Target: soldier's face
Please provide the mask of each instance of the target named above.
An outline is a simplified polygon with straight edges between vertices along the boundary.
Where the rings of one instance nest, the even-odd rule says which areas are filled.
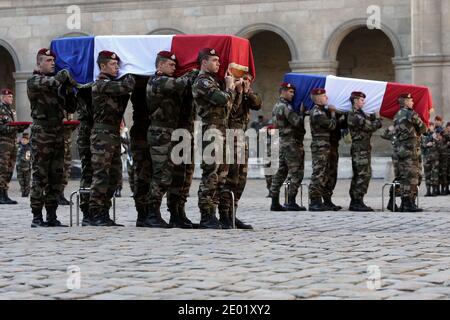
[[[316,96],[316,104],[321,105],[327,105],[328,101],[328,96],[325,94],[320,95]]]
[[[435,126],[440,127],[442,126],[442,122],[438,120],[435,121]]]
[[[13,95],[11,94],[9,95],[3,95],[2,98],[2,102],[8,105],[12,105],[13,103]]]
[[[219,57],[215,56],[210,56],[208,60],[204,60],[205,66],[207,71],[211,73],[216,73],[219,71],[220,65],[219,61]]]
[[[363,98],[359,98],[354,101],[355,106],[358,110],[362,109],[365,103],[365,99]]]
[[[54,57],[50,56],[42,56],[39,64],[39,68],[42,74],[50,74],[55,72],[55,61]]]
[[[105,64],[102,63],[100,66],[101,66],[101,72],[104,73],[108,74],[112,76],[117,77],[119,72],[119,64],[117,60],[113,60],[111,59]]]
[[[159,71],[166,75],[171,76],[173,76],[175,72],[176,68],[176,64],[174,61],[170,60],[164,60],[166,61],[162,61],[159,65]]]
[[[413,99],[405,99],[404,102],[405,106],[411,109],[413,108],[414,104],[414,103]]]

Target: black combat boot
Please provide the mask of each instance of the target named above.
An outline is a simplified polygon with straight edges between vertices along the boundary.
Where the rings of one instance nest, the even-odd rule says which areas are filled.
[[[63,192],[61,192],[58,196],[57,201],[58,205],[67,206],[65,205],[70,205],[70,203],[65,197]]]
[[[201,220],[199,226],[200,229],[222,229],[222,225],[215,215],[215,210],[213,209],[208,210],[202,209],[201,210]]]
[[[272,194],[271,196],[272,198],[272,203],[270,209],[272,211],[286,211],[284,207],[280,205],[279,200],[279,194],[275,195]]]
[[[446,195],[445,185],[441,185],[440,195]]]
[[[236,229],[240,229],[253,230],[253,229],[252,225],[248,224],[245,223],[240,220],[241,219],[235,218],[235,223]]]
[[[81,224],[83,226],[91,226],[91,223],[92,217],[89,210],[89,203],[80,205],[80,208],[82,212],[83,216]]]
[[[26,198],[29,196],[29,191],[23,191],[22,190],[21,197]]]
[[[43,221],[42,209],[38,209],[34,208],[32,209],[33,219],[31,224],[31,228],[44,227],[48,227],[47,223]]]
[[[361,205],[361,201],[359,199],[351,198],[351,201],[349,207],[349,211],[351,211],[360,212],[365,211],[363,206]]]
[[[425,197],[428,197],[432,196],[431,187],[431,185],[426,185],[426,189],[427,191],[425,195]]]
[[[171,201],[169,205],[168,206],[168,210],[170,213],[170,217],[169,224],[171,228],[193,229],[192,223],[188,223],[183,219],[182,219],[178,208],[178,204],[174,201]]]
[[[178,204],[178,212],[180,216],[181,219],[187,224],[191,224],[193,229],[198,229],[199,225],[200,224],[194,223],[188,218],[187,217],[185,210],[185,202],[181,201]]]
[[[17,204],[17,201],[15,201],[9,198],[7,191],[8,190],[1,190],[0,193],[0,204]]]
[[[449,185],[446,185],[445,189],[446,193],[446,195],[449,195],[450,194]]]
[[[219,206],[219,220],[222,226],[222,229],[233,229],[231,213],[231,209],[227,208],[229,209],[220,208]]]
[[[56,213],[57,207],[46,207],[46,222],[49,228],[50,227],[68,227],[67,225],[63,225],[58,219],[57,221],[57,217]]]
[[[115,192],[115,195],[113,195],[117,198],[120,198],[121,196],[121,189],[123,188],[117,188]]]
[[[351,210],[349,211],[366,212],[373,212],[374,210],[370,207],[369,207],[364,203],[363,199],[356,199],[358,200],[353,200],[355,201],[354,210],[349,209]]]
[[[306,208],[302,206],[299,206],[296,202],[296,197],[293,195],[288,195],[288,205],[287,203],[284,207],[285,211],[306,211]]]
[[[308,210],[313,212],[326,211],[328,210],[328,207],[323,206],[321,198],[311,198]]]
[[[145,222],[147,218],[148,213],[147,208],[146,206],[138,206],[140,207],[136,207],[137,213],[138,213],[136,223],[136,227],[146,227]]]
[[[342,207],[334,204],[331,199],[331,197],[323,197],[323,205],[326,207],[331,208],[328,210],[333,211],[338,211],[342,209]]]
[[[145,227],[154,228],[170,228],[169,224],[161,217],[159,206],[153,205],[149,205],[148,208],[148,213],[147,217],[145,221]]]
[[[434,197],[439,195],[439,185],[434,185],[432,186],[433,190],[432,195]]]
[[[401,212],[422,212],[423,210],[415,205],[413,201],[410,197],[402,197],[402,203],[400,208]]]
[[[103,226],[110,227],[117,226],[122,227],[125,225],[115,223],[110,217],[109,214],[109,210],[107,209],[99,209],[95,210],[90,210],[91,216],[91,226]]]
[[[393,196],[393,187],[391,187],[389,192],[390,198],[389,196],[389,201],[387,207],[387,209],[393,212],[395,211],[396,212],[400,211],[400,209],[397,205],[395,200]]]

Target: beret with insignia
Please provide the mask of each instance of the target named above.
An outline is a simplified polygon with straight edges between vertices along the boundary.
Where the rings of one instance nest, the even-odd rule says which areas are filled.
[[[200,50],[198,56],[198,60],[199,62],[203,59],[208,56],[215,56],[219,57],[219,56],[216,50],[212,48],[204,48]]]
[[[104,50],[100,52],[99,53],[98,57],[101,58],[99,57],[115,60],[119,62],[120,62],[120,60],[119,56],[115,53],[110,51]]]
[[[363,92],[357,91],[355,91],[351,93],[351,97],[354,98],[366,98],[366,96]]]
[[[286,82],[284,82],[280,84],[280,89],[286,90],[291,89],[295,90],[296,89],[295,86],[290,83]]]
[[[177,62],[177,60],[176,56],[173,52],[169,51],[160,51],[157,55],[164,58],[169,59],[175,62]]]
[[[326,94],[326,90],[322,88],[315,88],[311,90],[311,95],[317,96],[315,95],[321,95]]]
[[[413,98],[411,94],[412,93],[402,93],[399,98],[407,99],[411,99]]]
[[[55,58],[56,60],[56,54],[51,50],[46,48],[42,48],[38,51],[37,55],[40,56],[42,55],[47,56],[51,56]]]
[[[5,88],[3,89],[1,89],[0,94],[3,95],[14,95],[13,91],[11,89]]]

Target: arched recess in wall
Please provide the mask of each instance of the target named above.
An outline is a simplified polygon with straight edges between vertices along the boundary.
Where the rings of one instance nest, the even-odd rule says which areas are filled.
[[[9,88],[15,91],[15,85],[14,72],[20,69],[20,63],[16,51],[7,41],[0,39],[0,61],[2,61],[2,65],[0,69],[0,88]]]
[[[159,29],[155,29],[148,33],[148,35],[164,35],[181,34],[185,34],[184,32],[175,28],[157,28]]]

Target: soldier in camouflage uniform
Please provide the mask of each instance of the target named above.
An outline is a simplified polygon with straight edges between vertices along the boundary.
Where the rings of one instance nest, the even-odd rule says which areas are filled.
[[[434,132],[434,123],[430,122],[428,126],[428,131],[424,134],[422,142],[422,146],[423,164],[425,176],[426,187],[427,191],[425,196],[437,196],[439,193],[439,142],[440,136]]]
[[[225,190],[234,192],[234,206],[236,210],[246,184],[248,167],[249,147],[245,133],[248,127],[249,118],[250,114],[250,110],[260,110],[262,105],[262,100],[258,94],[254,93],[251,87],[251,83],[252,79],[251,75],[247,74],[243,78],[243,83],[236,82],[236,94],[232,108],[229,115],[228,128],[234,130],[235,137],[234,142],[233,163],[229,165],[228,175],[226,176]],[[220,220],[223,229],[232,229],[232,201],[230,193],[224,191],[220,196],[219,212]],[[235,223],[237,229],[253,229],[251,225],[243,223],[240,219],[236,218]]]
[[[199,52],[198,60],[201,70],[192,87],[192,92],[197,112],[202,121],[202,146],[203,154],[201,167],[202,169],[202,176],[198,193],[198,202],[201,215],[200,228],[222,229],[220,221],[216,218],[216,211],[220,196],[223,191],[228,171],[228,166],[224,160],[226,153],[226,131],[228,123],[228,115],[235,97],[235,87],[234,78],[229,75],[225,76],[225,90],[223,90],[216,78],[216,74],[219,70],[219,57],[214,49],[206,48]],[[214,141],[208,141],[208,134],[212,134]],[[210,149],[214,146],[214,152]]]
[[[367,192],[371,176],[371,144],[370,140],[372,136],[373,132],[381,128],[382,124],[379,114],[367,115],[362,109],[365,103],[366,94],[360,92],[352,92],[350,99],[352,105],[352,109],[348,114],[347,121],[352,140],[351,150],[353,174],[350,191],[351,202],[349,208],[350,211],[373,211],[373,209],[365,205],[363,199]]]
[[[304,155],[303,140],[306,132],[304,128],[304,118],[303,113],[299,113],[294,110],[291,103],[295,93],[295,87],[289,83],[282,83],[279,89],[280,97],[278,101],[275,105],[272,112],[276,126],[279,131],[279,167],[277,172],[272,178],[272,184],[270,192],[272,200],[271,211],[306,211],[306,208],[299,206],[296,202],[296,197],[304,175]],[[279,199],[280,189],[289,174],[291,181],[288,197],[288,204],[284,207],[280,206]]]
[[[392,161],[393,168],[394,174],[394,178],[393,182],[399,182],[400,170],[398,165],[397,144],[397,138],[395,135],[395,128],[391,125],[382,132],[381,138],[387,140],[391,142],[393,148],[391,157]],[[390,192],[390,196],[389,201],[387,206],[388,210],[393,211],[399,211],[399,209],[395,202],[394,196],[394,189],[391,185]],[[401,196],[400,188],[396,186],[395,190],[396,198]]]
[[[72,159],[71,154],[72,134],[76,127],[75,125],[64,125],[64,168],[63,181],[61,187],[62,188],[58,197],[58,205],[68,205],[71,203],[64,197],[64,191],[70,179],[71,171],[71,163]],[[69,121],[73,120],[73,114],[66,113],[65,120]]]
[[[176,57],[172,52],[166,51],[162,51],[157,54],[156,65],[157,70],[155,75],[150,77],[147,87],[147,104],[150,114],[150,125],[148,133],[148,142],[150,146],[150,152],[153,170],[148,202],[149,204],[148,215],[143,227],[155,227],[166,228],[170,226],[161,218],[160,208],[163,196],[167,193],[172,182],[172,176],[174,168],[174,164],[171,158],[171,153],[172,149],[175,144],[171,141],[172,133],[177,127],[179,123],[180,109],[182,105],[182,98],[185,91],[190,90],[197,71],[190,72],[178,78],[173,77],[176,67],[177,62]],[[180,217],[178,210],[170,206],[169,208],[171,216],[169,222],[171,227],[186,228],[192,228],[192,223]]]
[[[423,211],[415,205],[415,198],[417,194],[417,189],[419,181],[419,161],[417,151],[418,135],[422,135],[426,131],[426,127],[418,115],[413,109],[414,103],[413,99],[410,93],[404,93],[399,98],[399,103],[401,108],[394,117],[395,134],[397,138],[398,147],[397,154],[399,159],[401,191],[402,195],[402,202],[400,210],[403,212],[419,212]]]
[[[31,116],[33,120],[31,131],[32,163],[32,184],[30,196],[30,200],[33,217],[31,227],[54,227],[63,226],[57,219],[56,211],[58,206],[57,200],[60,192],[63,178],[64,156],[64,130],[63,125],[64,111],[72,113],[76,110],[76,105],[61,99],[59,94],[66,83],[70,78],[67,70],[61,70],[54,76],[55,62],[55,54],[50,50],[43,48],[37,53],[37,64],[38,68],[27,82],[27,92],[31,106]],[[47,221],[43,222],[42,210],[45,205],[47,215]]]
[[[441,116],[435,116],[435,130],[437,134],[441,135],[439,146],[439,177],[440,191],[440,195],[446,195],[446,187],[448,183],[447,176],[448,163],[449,161],[447,155],[447,145],[446,140],[443,134],[444,130],[443,125],[443,120]]]
[[[446,125],[446,126],[442,133],[443,141],[443,142],[447,147],[444,152],[445,155],[448,162],[447,167],[447,183],[445,186],[444,194],[446,195],[450,194],[449,186],[450,182],[450,124],[448,121]]]
[[[2,89],[0,93],[0,204],[17,204],[17,202],[10,199],[7,193],[8,189],[13,173],[16,157],[17,150],[16,145],[16,138],[19,128],[17,127],[9,126],[8,123],[16,121],[16,112],[13,106],[13,92],[9,89]]]
[[[135,83],[135,78],[129,74],[120,79],[116,79],[119,71],[120,58],[114,52],[106,51],[101,51],[98,56],[97,63],[100,69],[100,73],[92,88],[92,103],[94,124],[91,133],[91,146],[93,174],[93,179],[90,194],[89,207],[91,219],[91,225],[96,226],[120,226],[110,219],[109,212],[111,205],[111,200],[116,189],[122,168],[121,156],[120,125],[122,119],[130,97],[129,93],[133,90]]]
[[[28,197],[30,192],[31,176],[31,146],[29,142],[29,133],[23,133],[20,141],[18,150],[16,163],[17,179],[19,183],[22,195],[22,197]]]
[[[327,105],[328,101],[325,89],[317,88],[311,91],[312,100],[315,104],[310,113],[310,122],[312,137],[311,147],[313,171],[311,178],[311,183],[309,187],[309,196],[310,200],[309,211],[322,211],[333,210],[335,209],[322,203],[322,196],[328,191],[326,190],[329,177],[330,149],[331,149],[330,140],[330,135],[337,125],[336,115],[336,111],[333,106]]]

